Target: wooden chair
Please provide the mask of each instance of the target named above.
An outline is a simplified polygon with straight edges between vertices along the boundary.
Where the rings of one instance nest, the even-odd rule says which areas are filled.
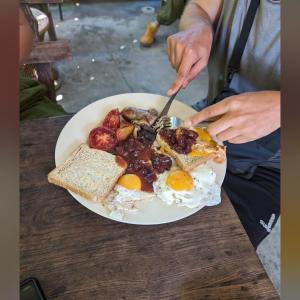
[[[39,10],[35,8],[31,7],[30,10],[33,16],[37,23],[38,33],[38,39],[42,41],[44,40],[44,36],[47,31],[48,31],[50,23],[49,24],[49,19],[46,14]]]
[[[56,103],[56,95],[54,83],[54,77],[52,68],[52,64],[57,61],[65,59],[71,59],[72,55],[69,43],[67,40],[62,40],[58,41],[38,42],[37,41],[34,45],[29,57],[25,62],[25,64],[35,65],[34,66],[38,76],[38,81],[47,86],[48,91],[47,95],[49,99]]]
[[[57,40],[57,38],[53,20],[51,12],[49,8],[49,4],[58,4],[59,6],[60,17],[62,21],[63,19],[61,4],[63,4],[63,0],[20,0],[20,2],[26,15],[32,18],[32,14],[30,11],[30,7],[33,7],[38,9],[45,13],[49,20],[49,27],[47,31],[48,31],[49,39],[53,41]],[[36,24],[31,24],[34,25],[36,30]]]
[[[64,59],[71,59],[72,55],[69,43],[67,40],[62,40],[58,41],[57,39],[51,14],[48,8],[48,3],[62,3],[64,0],[21,0],[23,10],[34,32],[35,38],[34,45],[29,57],[25,62],[25,67],[22,69],[33,78],[46,85],[49,99],[56,103],[56,95],[54,81],[54,71],[52,66],[54,62]],[[34,15],[34,12],[31,7],[36,4],[42,5],[44,8],[43,12],[47,17],[49,22],[48,26],[42,26]],[[47,30],[51,41],[44,41],[43,35]],[[44,9],[46,5],[47,9]]]

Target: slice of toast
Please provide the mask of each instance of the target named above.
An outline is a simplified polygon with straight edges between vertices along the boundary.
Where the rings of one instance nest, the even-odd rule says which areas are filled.
[[[48,180],[49,182],[67,189],[89,200],[100,202],[103,202],[114,187],[120,176],[123,175],[126,169],[126,163],[121,165],[116,161],[116,156],[104,151],[90,148],[87,144],[81,144],[70,156],[64,163],[56,168],[48,174]]]
[[[213,142],[207,142],[200,139],[202,138],[198,137],[196,143],[193,147],[195,153],[198,149],[198,155],[190,155],[193,153],[185,154],[181,154],[172,149],[168,143],[161,137],[159,133],[158,133],[156,138],[158,143],[164,151],[174,158],[181,169],[185,171],[190,171],[210,160],[213,160],[218,163],[223,163],[225,159],[225,148]],[[201,152],[204,154],[199,154]]]

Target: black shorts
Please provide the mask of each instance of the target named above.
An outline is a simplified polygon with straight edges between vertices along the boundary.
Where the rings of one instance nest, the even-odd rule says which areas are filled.
[[[227,171],[223,185],[223,187],[232,203],[254,247],[256,248],[264,238],[268,235],[275,224],[280,214],[280,170],[275,168],[257,167],[253,176],[251,179],[246,179]]]

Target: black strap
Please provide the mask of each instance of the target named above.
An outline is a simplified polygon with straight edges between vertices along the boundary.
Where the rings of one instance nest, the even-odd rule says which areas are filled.
[[[240,71],[240,64],[242,55],[244,51],[246,43],[248,39],[250,32],[255,16],[258,7],[260,3],[260,0],[252,0],[249,6],[243,25],[240,35],[237,41],[230,60],[228,67],[228,72],[225,86],[228,88],[234,74]]]

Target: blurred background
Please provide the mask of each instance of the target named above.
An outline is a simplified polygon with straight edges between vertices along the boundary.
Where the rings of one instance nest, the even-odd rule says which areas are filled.
[[[151,47],[144,47],[140,45],[140,39],[144,32],[147,24],[155,19],[160,6],[160,0],[125,0],[112,1],[104,0],[84,0],[80,1],[60,0],[20,0],[30,9],[34,8],[39,10],[31,11],[38,23],[41,43],[33,55],[32,62],[43,61],[50,61],[54,80],[47,83],[53,84],[53,92],[51,97],[59,103],[69,113],[74,113],[89,104],[99,99],[113,95],[133,92],[165,95],[175,77],[175,73],[169,63],[166,51],[166,38],[178,31],[178,20],[168,26],[161,26]],[[280,293],[280,220],[271,233],[258,248],[257,252],[264,266],[276,289]],[[176,98],[189,105],[201,100],[206,97],[208,78],[206,69],[184,90]],[[46,44],[49,40],[57,42],[53,44]],[[39,6],[36,2],[48,4]],[[47,52],[51,59],[45,58]]]

